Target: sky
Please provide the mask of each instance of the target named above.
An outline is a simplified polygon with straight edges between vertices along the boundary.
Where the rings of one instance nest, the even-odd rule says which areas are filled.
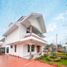
[[[56,43],[56,33],[57,35],[57,42],[59,43],[63,43],[67,41],[67,0],[0,0],[0,38],[4,37],[2,36],[8,27],[9,23],[13,22],[13,23],[17,21],[21,16],[25,16],[31,13],[41,13],[43,16],[45,22],[47,33],[45,33],[43,34],[47,37],[43,39],[47,40],[48,43]]]

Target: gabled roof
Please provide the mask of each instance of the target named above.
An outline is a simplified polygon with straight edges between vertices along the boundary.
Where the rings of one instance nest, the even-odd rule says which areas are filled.
[[[15,24],[13,24],[13,26],[12,24],[10,28],[9,26],[9,29],[5,32],[3,36],[7,36],[8,35],[12,32],[17,28],[19,27]]]
[[[2,38],[0,41],[0,42],[4,42],[5,40],[5,38]]]
[[[4,36],[7,36],[8,35],[17,28],[18,28],[18,27],[17,23],[21,23],[24,24],[26,20],[26,24],[27,23],[29,18],[34,17],[34,18],[38,18],[40,26],[41,26],[43,34],[44,32],[45,34],[46,30],[44,22],[43,17],[40,13],[31,13],[31,14],[27,16],[23,16],[17,20],[17,22],[10,27],[4,34]],[[28,24],[29,24],[29,23],[28,22]]]
[[[16,21],[21,21],[27,16],[22,16]]]
[[[43,33],[47,32],[46,31],[45,23],[43,18],[42,14],[38,13],[31,13],[31,14],[25,17],[20,23],[21,23],[26,26],[26,25],[24,24],[28,23],[27,26],[30,25],[29,19],[32,18],[36,18],[37,19],[39,23]],[[26,22],[27,23],[25,23],[25,22]]]

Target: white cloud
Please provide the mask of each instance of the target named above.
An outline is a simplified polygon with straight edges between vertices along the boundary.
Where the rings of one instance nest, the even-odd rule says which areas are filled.
[[[67,14],[67,10],[66,9],[65,14]]]
[[[48,43],[56,43],[56,32],[58,34],[58,43],[60,43],[60,42],[63,43],[65,38],[65,35],[64,32],[66,32],[66,28],[63,27],[63,25],[66,25],[67,24],[66,21],[67,21],[67,10],[62,13],[59,14],[53,18],[51,19],[51,21],[49,22],[50,24],[48,24],[46,29],[47,29],[47,35],[46,35],[46,38],[45,38]],[[65,30],[65,31],[64,30]],[[61,36],[62,35],[62,36]]]
[[[56,29],[57,25],[54,23],[50,23],[52,24],[48,24],[47,28],[47,32],[52,32]]]
[[[65,15],[67,15],[67,10],[65,11],[64,12],[59,14],[58,16],[54,17],[54,20],[64,20],[65,19]]]
[[[64,14],[63,13],[59,14],[56,18],[55,16],[54,20],[64,20]]]
[[[56,37],[55,34],[51,35],[52,34],[47,34],[46,38],[43,39],[47,41],[47,43],[54,43],[55,45],[56,41]]]

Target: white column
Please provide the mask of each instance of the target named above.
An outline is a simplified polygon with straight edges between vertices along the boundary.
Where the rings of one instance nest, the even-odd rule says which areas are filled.
[[[30,35],[32,35],[32,26],[30,26]]]
[[[29,44],[30,46],[30,56],[31,54],[31,45],[33,44]]]

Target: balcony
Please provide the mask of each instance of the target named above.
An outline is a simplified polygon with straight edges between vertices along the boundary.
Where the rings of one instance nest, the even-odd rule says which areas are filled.
[[[39,36],[33,33],[32,34],[30,33],[26,33],[24,37],[24,38],[32,36],[36,38],[45,42],[47,42]]]

